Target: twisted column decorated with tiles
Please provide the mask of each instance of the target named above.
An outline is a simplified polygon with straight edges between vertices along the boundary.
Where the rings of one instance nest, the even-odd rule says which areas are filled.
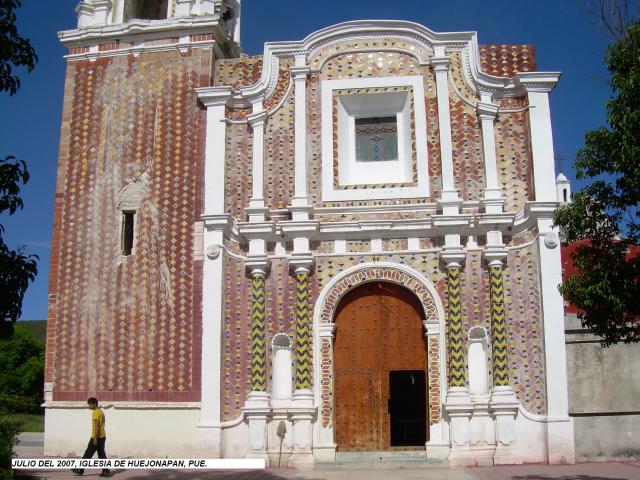
[[[311,258],[303,259],[298,258],[294,263],[296,282],[295,341],[295,371],[294,390],[290,414],[293,425],[293,453],[289,461],[289,466],[297,468],[311,468],[314,464],[312,445],[312,425],[316,415],[316,410],[313,405],[312,378],[312,362],[310,341],[311,335],[310,314],[310,298],[309,281]]]
[[[460,265],[456,263],[450,263],[447,267],[447,301],[448,305],[447,312],[448,327],[449,379],[448,383],[450,388],[462,388],[466,387],[467,379],[464,361],[462,322],[461,289],[460,282]]]
[[[507,358],[507,336],[505,316],[503,276],[503,266],[501,260],[493,260],[489,265],[490,278],[491,318],[492,346],[493,387],[505,387],[509,386],[509,380]]]
[[[496,447],[493,459],[493,464],[512,464],[519,461],[515,451],[515,420],[518,410],[518,400],[509,381],[508,358],[508,337],[504,297],[503,272],[503,263],[507,256],[506,248],[502,243],[502,234],[498,231],[490,231],[487,235],[487,245],[485,249],[484,256],[487,263],[490,283],[491,321],[492,360],[493,382],[489,405],[491,413],[495,419],[496,441]]]
[[[266,350],[265,327],[265,272],[255,268],[252,272],[252,299],[251,322],[251,365],[250,380],[252,392],[266,392]]]
[[[251,391],[246,400],[242,410],[249,427],[249,450],[246,458],[264,458],[268,463],[267,446],[267,423],[271,413],[270,398],[266,390],[266,370],[265,297],[266,262],[254,261],[252,266],[248,261],[251,277],[251,290],[252,298],[250,344],[251,359],[250,372]]]
[[[310,71],[305,54],[295,55],[295,66],[290,69],[294,81],[295,93],[295,193],[289,208],[292,220],[281,222],[281,229],[284,235],[293,241],[293,249],[290,259],[290,264],[296,279],[295,349],[295,369],[294,390],[290,411],[290,418],[293,423],[293,453],[289,460],[289,465],[298,468],[311,468],[314,464],[312,445],[312,425],[317,415],[312,388],[310,307],[309,277],[313,263],[313,256],[310,250],[310,238],[319,229],[319,223],[313,220],[313,207],[308,203],[307,168],[307,121],[306,98],[307,76]]]
[[[441,254],[446,264],[447,280],[447,319],[446,317],[448,340],[447,348],[448,354],[448,386],[445,405],[445,410],[450,419],[451,451],[449,457],[449,465],[458,466],[476,465],[470,447],[470,419],[473,409],[468,390],[462,327],[461,280],[462,265],[465,255],[458,245],[452,245],[460,239],[449,237],[449,247]]]
[[[309,287],[309,272],[305,267],[300,267],[295,270],[297,284],[296,295],[295,338],[295,362],[296,366],[295,375],[295,391],[310,390],[311,386],[311,366],[310,343],[309,308],[309,300],[310,296]]]

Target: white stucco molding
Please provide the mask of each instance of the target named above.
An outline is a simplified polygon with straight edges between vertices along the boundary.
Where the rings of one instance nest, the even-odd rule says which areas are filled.
[[[516,73],[515,78],[516,87],[522,95],[526,92],[537,92],[548,93],[552,91],[558,83],[561,73],[559,72],[522,72],[520,73]]]
[[[266,43],[263,54],[263,67],[260,79],[253,85],[241,88],[229,102],[232,107],[246,107],[257,101],[263,101],[270,97],[276,89],[280,60],[286,58],[291,58],[304,56],[308,58],[324,47],[341,41],[385,37],[411,41],[432,52],[439,46],[447,51],[461,51],[464,76],[472,89],[476,92],[490,92],[494,98],[524,95],[526,86],[532,82],[542,83],[544,78],[555,85],[560,74],[556,72],[536,72],[519,74],[513,78],[508,78],[492,76],[481,71],[480,56],[476,32],[435,32],[417,23],[398,20],[361,20],[337,24],[314,32],[301,41],[273,42]],[[421,64],[427,63],[416,52],[408,48],[404,50],[395,46],[393,50],[413,56]],[[220,87],[198,88],[200,94]]]
[[[212,33],[219,38],[225,38],[228,34],[223,30],[219,14],[214,15],[179,17],[157,20],[133,19],[125,23],[102,25],[93,25],[82,28],[58,32],[58,38],[64,46],[78,46],[91,44],[99,40],[118,39],[123,42],[128,42],[142,37],[146,40],[171,37],[179,37],[185,34]]]

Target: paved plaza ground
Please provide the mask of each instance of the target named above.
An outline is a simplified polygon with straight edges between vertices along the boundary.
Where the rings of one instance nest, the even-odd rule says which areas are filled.
[[[359,469],[338,467],[330,469],[326,467],[317,470],[303,471],[288,469],[272,469],[248,471],[182,470],[114,470],[112,478],[116,480],[286,480],[416,480],[420,479],[433,480],[603,480],[640,480],[640,462],[600,462],[596,463],[581,463],[574,465],[535,465],[459,468],[449,468],[443,464],[430,464],[420,468],[375,468]],[[76,477],[69,471],[49,471],[25,472],[33,480],[56,480],[85,478],[99,480],[100,470],[87,470],[83,477]],[[22,443],[16,449],[17,456],[24,458],[37,458],[42,456],[41,435],[23,436]]]

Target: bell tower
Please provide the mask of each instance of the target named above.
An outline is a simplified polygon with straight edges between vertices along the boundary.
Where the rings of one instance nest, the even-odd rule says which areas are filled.
[[[190,438],[202,431],[197,443],[179,440],[172,454],[189,456],[196,446],[207,455],[221,455],[210,437],[206,418],[190,406],[201,403],[202,301],[202,217],[204,201],[204,163],[208,123],[196,89],[211,86],[216,61],[240,57],[240,0],[81,0],[76,9],[78,23],[75,29],[59,32],[59,39],[68,51],[56,192],[49,301],[45,393],[47,404],[47,421],[66,426],[61,429],[46,427],[47,453],[64,452],[68,430],[84,432],[84,423],[74,423],[73,410],[59,407],[61,401],[83,404],[90,395],[115,405],[110,421],[127,421],[122,401],[134,408],[136,421],[159,426],[155,413],[144,408],[149,402],[169,405],[167,412],[172,431],[155,431],[149,437],[163,440],[148,445],[149,451],[160,451],[167,437]],[[110,450],[117,455],[126,455],[126,442]]]
[[[78,31],[92,32],[93,36],[112,37],[134,34],[152,34],[156,38],[164,36],[162,32],[175,34],[186,30],[195,31],[206,29],[213,33],[216,41],[226,58],[238,56],[240,51],[240,24],[241,0],[81,0],[76,9],[78,20]],[[61,35],[61,40],[65,43],[66,35]]]

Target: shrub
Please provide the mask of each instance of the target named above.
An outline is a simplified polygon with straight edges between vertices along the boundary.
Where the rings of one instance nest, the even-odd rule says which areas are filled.
[[[36,340],[30,331],[17,327],[12,337],[5,340],[0,340],[0,365],[4,365],[0,372],[0,391],[5,398],[0,399],[0,409],[4,406],[5,410],[18,413],[40,413],[33,410],[33,405],[38,405],[42,402],[44,375],[44,346],[43,342]]]
[[[13,452],[13,448],[17,442],[17,436],[20,431],[21,426],[21,422],[16,421],[9,418],[0,412],[0,480],[8,480],[13,478],[13,471],[11,467],[11,460]]]

